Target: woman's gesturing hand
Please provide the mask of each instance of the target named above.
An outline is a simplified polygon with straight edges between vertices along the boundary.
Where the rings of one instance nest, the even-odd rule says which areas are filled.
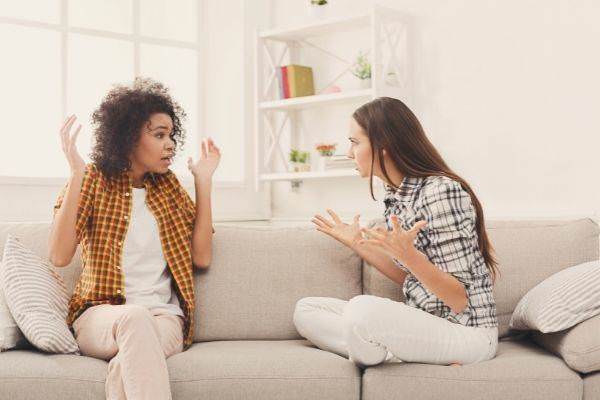
[[[382,230],[376,230],[364,228],[361,230],[370,237],[367,239],[362,239],[359,243],[364,243],[371,244],[379,248],[390,256],[405,264],[407,259],[415,253],[416,249],[414,246],[414,241],[419,231],[427,224],[426,221],[417,221],[410,230],[406,231],[400,226],[396,215],[391,215],[392,227],[392,231]]]
[[[220,149],[216,146],[211,138],[202,140],[201,146],[200,157],[195,163],[190,156],[188,159],[188,168],[196,179],[211,179],[220,161],[221,156]]]
[[[315,215],[311,221],[317,226],[317,230],[329,235],[343,244],[351,248],[357,244],[362,238],[359,222],[360,215],[355,216],[352,224],[343,223],[336,213],[332,209],[327,209],[327,211],[330,215],[333,221],[330,221],[326,218],[320,215]]]
[[[85,172],[85,163],[83,159],[78,153],[76,145],[76,141],[81,129],[80,123],[72,136],[70,133],[72,127],[76,119],[76,115],[72,115],[66,119],[60,131],[62,149],[69,164],[72,173],[75,172]]]

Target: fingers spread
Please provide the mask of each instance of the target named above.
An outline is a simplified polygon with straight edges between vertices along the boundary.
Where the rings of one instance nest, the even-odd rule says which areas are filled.
[[[333,218],[334,222],[338,224],[342,223],[342,222],[338,216],[333,210],[329,209],[327,209],[327,211],[331,216]]]
[[[314,219],[316,219],[323,223],[326,226],[331,228],[332,226],[333,228],[333,224],[330,222],[325,218],[318,214],[314,216]]]

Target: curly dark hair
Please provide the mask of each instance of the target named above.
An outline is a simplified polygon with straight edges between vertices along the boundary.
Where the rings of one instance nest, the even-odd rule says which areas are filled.
[[[181,126],[187,115],[179,104],[172,98],[167,87],[160,83],[149,78],[136,77],[131,86],[117,84],[109,91],[98,108],[92,113],[92,121],[95,141],[90,157],[96,165],[107,177],[112,178],[131,168],[129,156],[139,139],[142,126],[149,120],[152,114],[159,113],[165,113],[171,117],[173,124],[173,130],[170,136],[175,143],[175,153],[183,148],[185,137],[185,129]]]

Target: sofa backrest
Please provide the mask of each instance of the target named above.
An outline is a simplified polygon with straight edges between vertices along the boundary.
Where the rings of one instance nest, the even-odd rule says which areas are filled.
[[[585,262],[599,259],[599,226],[589,218],[579,220],[553,221],[488,221],[486,226],[490,240],[495,249],[499,265],[500,275],[494,284],[494,294],[496,302],[500,337],[509,336],[518,332],[510,330],[508,325],[513,311],[521,297],[537,284],[558,271]],[[363,271],[364,293],[390,298],[398,301],[404,301],[401,287],[383,276],[372,266],[366,264]],[[383,219],[371,221],[370,226],[383,224]]]
[[[216,226],[213,241],[213,262],[208,270],[195,272],[196,311],[194,341],[250,339],[295,339],[300,338],[293,324],[293,313],[296,302],[302,297],[321,296],[349,299],[362,293],[362,262],[359,257],[336,241],[310,227],[296,228],[249,227],[245,226]],[[42,257],[47,258],[48,223],[0,223],[0,256],[3,250],[7,234],[11,233],[20,238],[23,244]],[[79,245],[77,252],[69,266],[55,269],[63,277],[70,294],[81,272],[80,249]]]
[[[310,227],[294,228],[220,226],[215,228],[212,264],[206,272],[196,275],[195,282],[197,305],[195,340],[252,339],[289,339],[300,338],[294,327],[292,320],[295,304],[300,298],[312,296],[334,297],[347,300],[362,293],[362,261],[357,255],[336,241]]]

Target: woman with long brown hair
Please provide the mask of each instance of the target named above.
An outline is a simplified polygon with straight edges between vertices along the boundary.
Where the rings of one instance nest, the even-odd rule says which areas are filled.
[[[320,297],[303,298],[295,305],[294,322],[299,333],[320,348],[349,358],[359,365],[366,366],[387,362],[416,362],[445,365],[459,365],[489,360],[495,356],[498,343],[498,325],[492,287],[498,271],[491,244],[486,233],[482,207],[470,186],[451,170],[426,136],[418,119],[404,103],[397,99],[382,97],[363,105],[354,112],[350,122],[350,148],[347,155],[354,160],[361,177],[369,177],[373,199],[373,175],[384,181],[386,192],[384,200],[387,229],[360,228],[358,214],[351,224],[343,223],[333,210],[327,210],[331,219],[316,214],[312,221],[318,230],[348,246],[387,277],[403,288],[405,303],[368,295],[357,296],[349,301]]]

